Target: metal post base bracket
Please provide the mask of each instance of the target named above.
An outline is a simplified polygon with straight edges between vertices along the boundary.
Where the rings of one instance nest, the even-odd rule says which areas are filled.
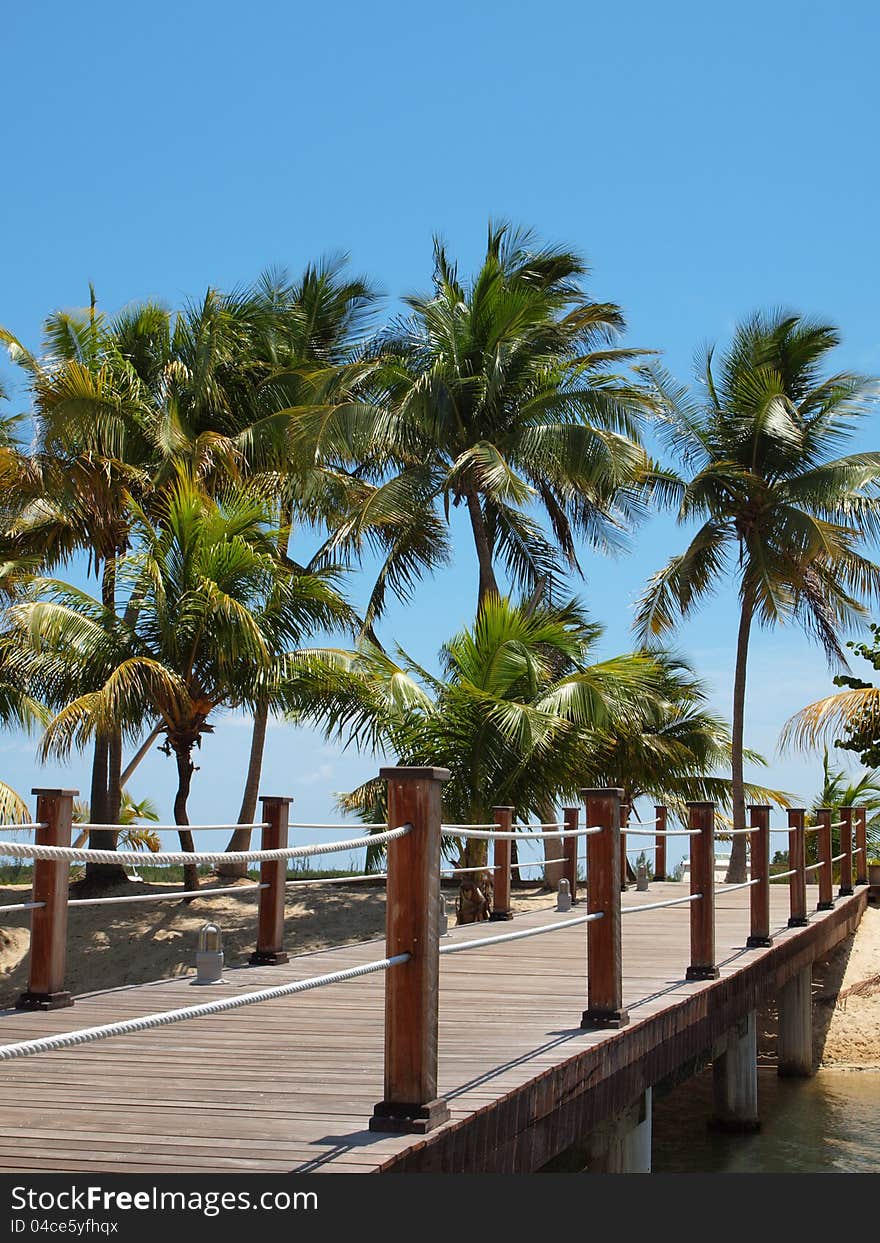
[[[714,980],[720,978],[720,971],[717,966],[707,965],[690,965],[686,971],[686,980],[693,981]]]
[[[16,1010],[39,1011],[47,1011],[71,1006],[75,1003],[70,993],[65,990],[52,993],[39,993],[25,992],[21,994],[15,1004]]]
[[[629,1014],[625,1009],[604,1011],[596,1010],[587,1010],[583,1012],[581,1023],[581,1029],[621,1028],[629,1023]]]
[[[773,946],[773,941],[771,937],[756,936],[748,935],[745,945],[749,948],[766,948]]]
[[[436,1099],[423,1105],[400,1104],[383,1101],[376,1105],[369,1123],[369,1130],[373,1132],[426,1134],[440,1126],[449,1120],[450,1113],[446,1100]]]

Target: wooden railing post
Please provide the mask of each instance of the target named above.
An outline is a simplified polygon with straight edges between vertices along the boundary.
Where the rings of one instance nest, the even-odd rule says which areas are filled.
[[[789,879],[790,901],[790,916],[788,920],[788,927],[805,926],[808,922],[806,902],[806,887],[805,808],[788,808],[789,838],[789,868],[794,870]]]
[[[387,866],[386,956],[391,957],[406,953],[410,960],[385,972],[385,1030],[384,1099],[376,1104],[369,1126],[372,1131],[424,1134],[445,1122],[450,1115],[446,1101],[437,1098],[439,981],[439,918],[442,785],[451,777],[448,769],[429,767],[388,767],[380,770],[380,778],[387,781],[388,827],[413,826],[409,833],[388,843]]]
[[[819,899],[817,905],[817,911],[830,910],[834,908],[832,866],[833,849],[832,844],[832,808],[820,808],[816,813],[819,828],[817,834],[817,861],[824,865],[817,869],[819,880]]]
[[[857,849],[856,858],[856,885],[868,885],[867,831],[866,816],[866,806],[860,806],[855,809],[856,813],[856,845]]]
[[[603,832],[587,836],[587,889],[589,914],[601,913],[602,918],[587,923],[587,978],[588,1008],[583,1012],[581,1026],[585,1028],[623,1027],[630,1019],[623,1005],[621,936],[620,825],[621,789],[585,789],[581,791],[585,806],[587,827],[601,826]]]
[[[18,998],[15,1008],[25,1010],[50,1010],[73,1005],[70,993],[64,989],[67,943],[69,862],[36,859],[33,866],[32,901],[42,903],[42,907],[31,910],[28,988]],[[35,822],[46,826],[35,830],[35,845],[70,846],[74,796],[78,795],[78,790],[36,788],[31,792],[37,797]]]
[[[564,878],[568,880],[571,897],[573,906],[577,904],[577,868],[580,838],[573,836],[563,838],[563,853],[565,858],[564,871]],[[572,831],[578,829],[579,819],[579,807],[564,807],[563,812],[563,823],[565,831]]]
[[[259,893],[257,946],[249,959],[250,965],[278,965],[288,962],[288,955],[284,950],[284,926],[286,893],[287,859],[262,861],[260,867],[260,884],[266,886]],[[261,833],[261,850],[281,849],[288,845],[289,808],[293,798],[266,796],[261,798],[262,819],[266,826]]]
[[[666,881],[666,857],[667,853],[665,832],[667,828],[667,809],[665,805],[657,805],[655,807],[656,833],[655,840],[654,881]]]
[[[840,829],[841,852],[844,856],[841,862],[840,885],[838,893],[840,897],[852,895],[854,891],[853,882],[853,810],[850,806],[840,808],[840,817],[843,822]]]
[[[751,880],[759,882],[750,886],[751,931],[747,939],[747,947],[767,947],[773,945],[770,933],[770,898],[769,891],[770,869],[770,842],[769,821],[771,809],[770,805],[749,805],[751,833]]]
[[[512,839],[507,838],[503,839],[498,838],[493,841],[493,878],[494,882],[493,903],[490,920],[497,921],[506,921],[513,918],[511,907],[511,857]],[[493,820],[500,831],[512,832],[514,807],[498,806],[493,809]]]
[[[717,979],[720,973],[715,961],[714,840],[715,804],[710,802],[689,802],[688,828],[700,831],[690,838],[690,890],[692,895],[701,894],[700,898],[690,902],[690,927],[691,961],[685,976],[690,980]]]
[[[620,808],[620,888],[623,893],[627,890],[627,858],[626,829],[631,811],[631,805],[626,803],[621,803]]]

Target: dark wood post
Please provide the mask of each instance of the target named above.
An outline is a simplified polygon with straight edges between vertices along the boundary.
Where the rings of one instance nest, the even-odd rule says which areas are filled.
[[[267,887],[259,891],[259,902],[257,947],[248,960],[253,965],[278,965],[288,962],[288,955],[284,950],[284,927],[287,867],[289,863],[285,858],[273,861],[261,861],[259,882]],[[262,818],[266,826],[261,833],[261,850],[284,849],[288,844],[289,807],[293,799],[286,797],[266,796],[261,798]]]
[[[856,813],[856,846],[857,850],[856,857],[856,885],[868,885],[868,877],[867,841],[866,820],[866,806],[860,806],[855,809]]]
[[[789,869],[793,869],[793,873],[789,878],[790,900],[790,916],[788,920],[788,927],[805,926],[808,922],[806,902],[806,891],[805,808],[788,808],[789,838]]]
[[[563,853],[565,858],[564,871],[564,878],[568,880],[573,905],[577,904],[577,867],[580,837],[573,836],[563,838]],[[563,811],[563,823],[565,831],[572,831],[577,829],[579,824],[579,807],[565,807]]]
[[[751,879],[759,882],[750,886],[751,910],[751,930],[747,940],[747,947],[767,947],[773,944],[770,934],[770,906],[769,885],[770,843],[769,820],[771,809],[770,805],[750,805],[751,847]]]
[[[410,960],[385,972],[385,1032],[384,1099],[376,1104],[369,1126],[372,1131],[424,1134],[447,1121],[450,1112],[445,1101],[437,1098],[439,975],[439,918],[442,785],[451,777],[447,769],[431,767],[388,767],[380,770],[380,779],[387,780],[389,828],[410,824],[413,831],[388,843],[387,868],[386,955],[390,957],[406,953]]]
[[[512,839],[493,839],[493,858],[494,880],[493,908],[490,914],[490,920],[499,921],[506,921],[513,918],[511,907],[511,855]],[[493,808],[493,819],[499,830],[510,833],[513,829],[513,807],[500,806]]]
[[[666,860],[667,850],[665,833],[667,829],[667,809],[665,805],[657,805],[655,809],[656,829],[655,846],[654,881],[666,881]]]
[[[583,1013],[581,1026],[585,1028],[623,1027],[630,1019],[623,1005],[622,978],[620,883],[620,827],[621,789],[583,789],[581,793],[585,803],[587,827],[601,826],[603,832],[587,836],[587,889],[589,913],[601,913],[602,918],[587,923],[587,977],[588,1007]]]
[[[69,861],[36,859],[33,866],[32,901],[42,903],[41,908],[31,910],[28,988],[18,998],[15,1008],[25,1010],[49,1010],[71,1006],[73,1001],[69,992],[64,989],[67,941]],[[31,792],[37,797],[35,822],[45,826],[35,830],[35,845],[70,846],[73,804],[79,790],[36,788]]]
[[[631,804],[621,803],[620,808],[620,888],[624,893],[627,889],[627,855],[626,834],[625,830],[628,823],[631,808]]]
[[[853,895],[853,809],[849,806],[840,808],[840,817],[843,822],[840,827],[841,852],[843,856],[841,863],[840,884],[838,897]]]
[[[832,810],[828,808],[820,808],[816,813],[819,826],[817,837],[818,862],[823,865],[818,868],[819,888],[819,900],[817,904],[817,911],[830,910],[834,908],[832,867]]]
[[[690,903],[690,925],[691,961],[685,976],[690,980],[717,979],[720,973],[715,961],[714,840],[714,824],[715,804],[710,802],[689,802],[687,806],[689,811],[688,828],[700,831],[690,838],[690,889],[692,895],[703,895]]]

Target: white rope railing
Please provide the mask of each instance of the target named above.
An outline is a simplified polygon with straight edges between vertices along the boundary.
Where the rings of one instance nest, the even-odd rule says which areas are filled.
[[[690,829],[657,831],[649,829],[635,829],[628,828],[620,831],[632,836],[638,835],[642,836],[663,837],[682,837],[695,836],[702,833],[702,829]]]
[[[72,1047],[117,1036],[131,1034],[196,1018],[201,1018],[265,1001],[274,1000],[330,984],[346,981],[401,965],[411,958],[408,952],[350,968],[286,984],[216,1000],[202,1004],[143,1016],[138,1018],[0,1046],[0,1062]]]
[[[830,823],[829,827],[833,828],[838,827],[842,827],[847,822],[842,819],[840,820],[834,821]]]
[[[45,907],[46,903],[42,902],[27,902],[23,903],[18,903],[0,906],[0,913],[9,912],[24,911],[38,909]]]
[[[806,826],[805,824],[804,829],[804,833],[809,833],[818,832],[822,826],[820,825]]]
[[[804,868],[805,872],[809,872],[825,866],[826,862],[827,861],[823,860],[808,866]]]
[[[734,891],[760,883],[760,878],[754,878],[747,881],[738,883],[717,886],[715,890],[716,894],[722,894],[734,892]]]
[[[596,912],[562,922],[479,939],[447,943],[440,946],[439,951],[441,955],[460,952],[525,939],[530,937],[558,931],[590,922],[603,918],[604,912]]]
[[[511,869],[520,869],[530,867],[541,867],[558,863],[564,863],[567,861],[565,857],[559,857],[555,858],[535,860],[515,863],[510,864]]]
[[[780,873],[774,873],[770,874],[769,879],[771,881],[778,880],[789,877],[797,873],[797,869],[791,869]]]
[[[667,900],[641,905],[621,906],[621,915],[636,913],[685,904],[702,899],[703,894],[693,894],[680,898]]]
[[[519,842],[538,840],[549,837],[558,838],[583,837],[602,832],[602,826],[593,826],[568,830],[564,829],[556,832],[537,832],[499,831],[491,832],[480,829],[461,826],[442,826],[442,832],[444,836],[451,836],[482,840],[515,840]]]
[[[181,900],[188,897],[201,898],[230,894],[242,894],[269,888],[268,884],[255,883],[255,884],[187,890],[177,890],[166,893],[129,895],[75,899],[69,899],[67,905],[71,907],[88,907],[115,904],[146,903],[164,901]]]
[[[340,831],[359,829],[371,830],[376,829],[387,829],[387,822],[379,823],[369,823],[351,822],[344,824],[310,823],[297,822],[288,824],[288,829],[305,830],[317,830]]]
[[[498,829],[496,821],[491,823],[466,825],[462,824],[442,824],[441,829],[445,835],[459,835],[463,830],[474,829]]]
[[[228,832],[242,830],[260,830],[270,827],[266,822],[261,823],[192,825],[186,824],[159,824],[147,823],[143,827],[155,832],[218,831]],[[78,830],[101,831],[119,831],[133,827],[131,825],[87,823],[74,822],[74,828]]]
[[[744,827],[746,828],[730,829],[716,829],[715,836],[723,835],[725,838],[754,833],[755,829],[751,827]]]
[[[206,864],[273,861],[334,853],[375,845],[401,837],[412,831],[409,824],[388,831],[362,838],[324,844],[307,845],[266,850],[211,852],[151,852],[148,857],[150,865]],[[116,851],[59,846],[28,844],[0,841],[0,855],[17,857],[81,862],[120,863],[120,854]]]
[[[635,854],[653,851],[658,849],[656,845],[648,845],[646,846],[642,846],[627,848],[625,853],[630,854]]]
[[[286,886],[302,886],[325,885],[356,883],[387,879],[389,873],[372,873],[348,876],[298,879],[288,879],[284,882]]]

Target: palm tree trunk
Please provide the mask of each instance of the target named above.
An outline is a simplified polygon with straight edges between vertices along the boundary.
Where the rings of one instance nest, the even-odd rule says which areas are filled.
[[[748,649],[754,602],[751,593],[744,591],[737,641],[733,703],[732,742],[731,756],[732,764],[732,781],[733,829],[746,827],[743,750],[744,746],[744,721]],[[736,835],[732,840],[730,863],[726,877],[726,883],[740,883],[746,880],[746,835]]]
[[[121,793],[116,794],[121,763],[121,734],[115,731],[109,736],[98,735],[95,740],[90,795],[90,821],[96,824],[114,824],[118,822]],[[128,877],[122,864],[102,864],[86,863],[84,887],[90,891],[97,891],[128,882]],[[115,608],[116,562],[114,556],[105,558],[102,576],[102,602],[107,609]],[[92,830],[89,834],[89,849],[117,850],[118,834],[115,830]]]
[[[187,805],[194,768],[191,756],[191,746],[184,743],[175,748],[178,776],[178,788],[175,796],[174,807],[175,825],[182,826],[189,826]],[[196,864],[185,864],[183,871],[184,888],[188,890],[198,889],[199,885],[198,870]],[[181,828],[179,834],[181,849],[187,852],[195,851],[192,833]]]
[[[563,875],[564,863],[544,863],[544,883],[546,887],[554,891],[558,889],[559,883]],[[563,848],[564,839],[560,837],[549,837],[542,839],[544,859],[560,859]],[[556,810],[552,802],[548,801],[540,803],[538,810],[541,822],[548,824],[557,822]]]
[[[472,528],[479,567],[478,612],[489,594],[499,595],[498,587],[493,564],[493,553],[489,540],[478,494],[475,489],[469,488],[466,494],[467,505]]]
[[[252,735],[248,769],[238,821],[240,825],[252,825],[255,818],[269,713],[268,703],[260,703],[255,714]],[[251,843],[252,831],[249,827],[234,830],[226,849],[231,852],[248,850]],[[247,876],[247,863],[220,863],[217,869],[218,876],[233,879]]]

